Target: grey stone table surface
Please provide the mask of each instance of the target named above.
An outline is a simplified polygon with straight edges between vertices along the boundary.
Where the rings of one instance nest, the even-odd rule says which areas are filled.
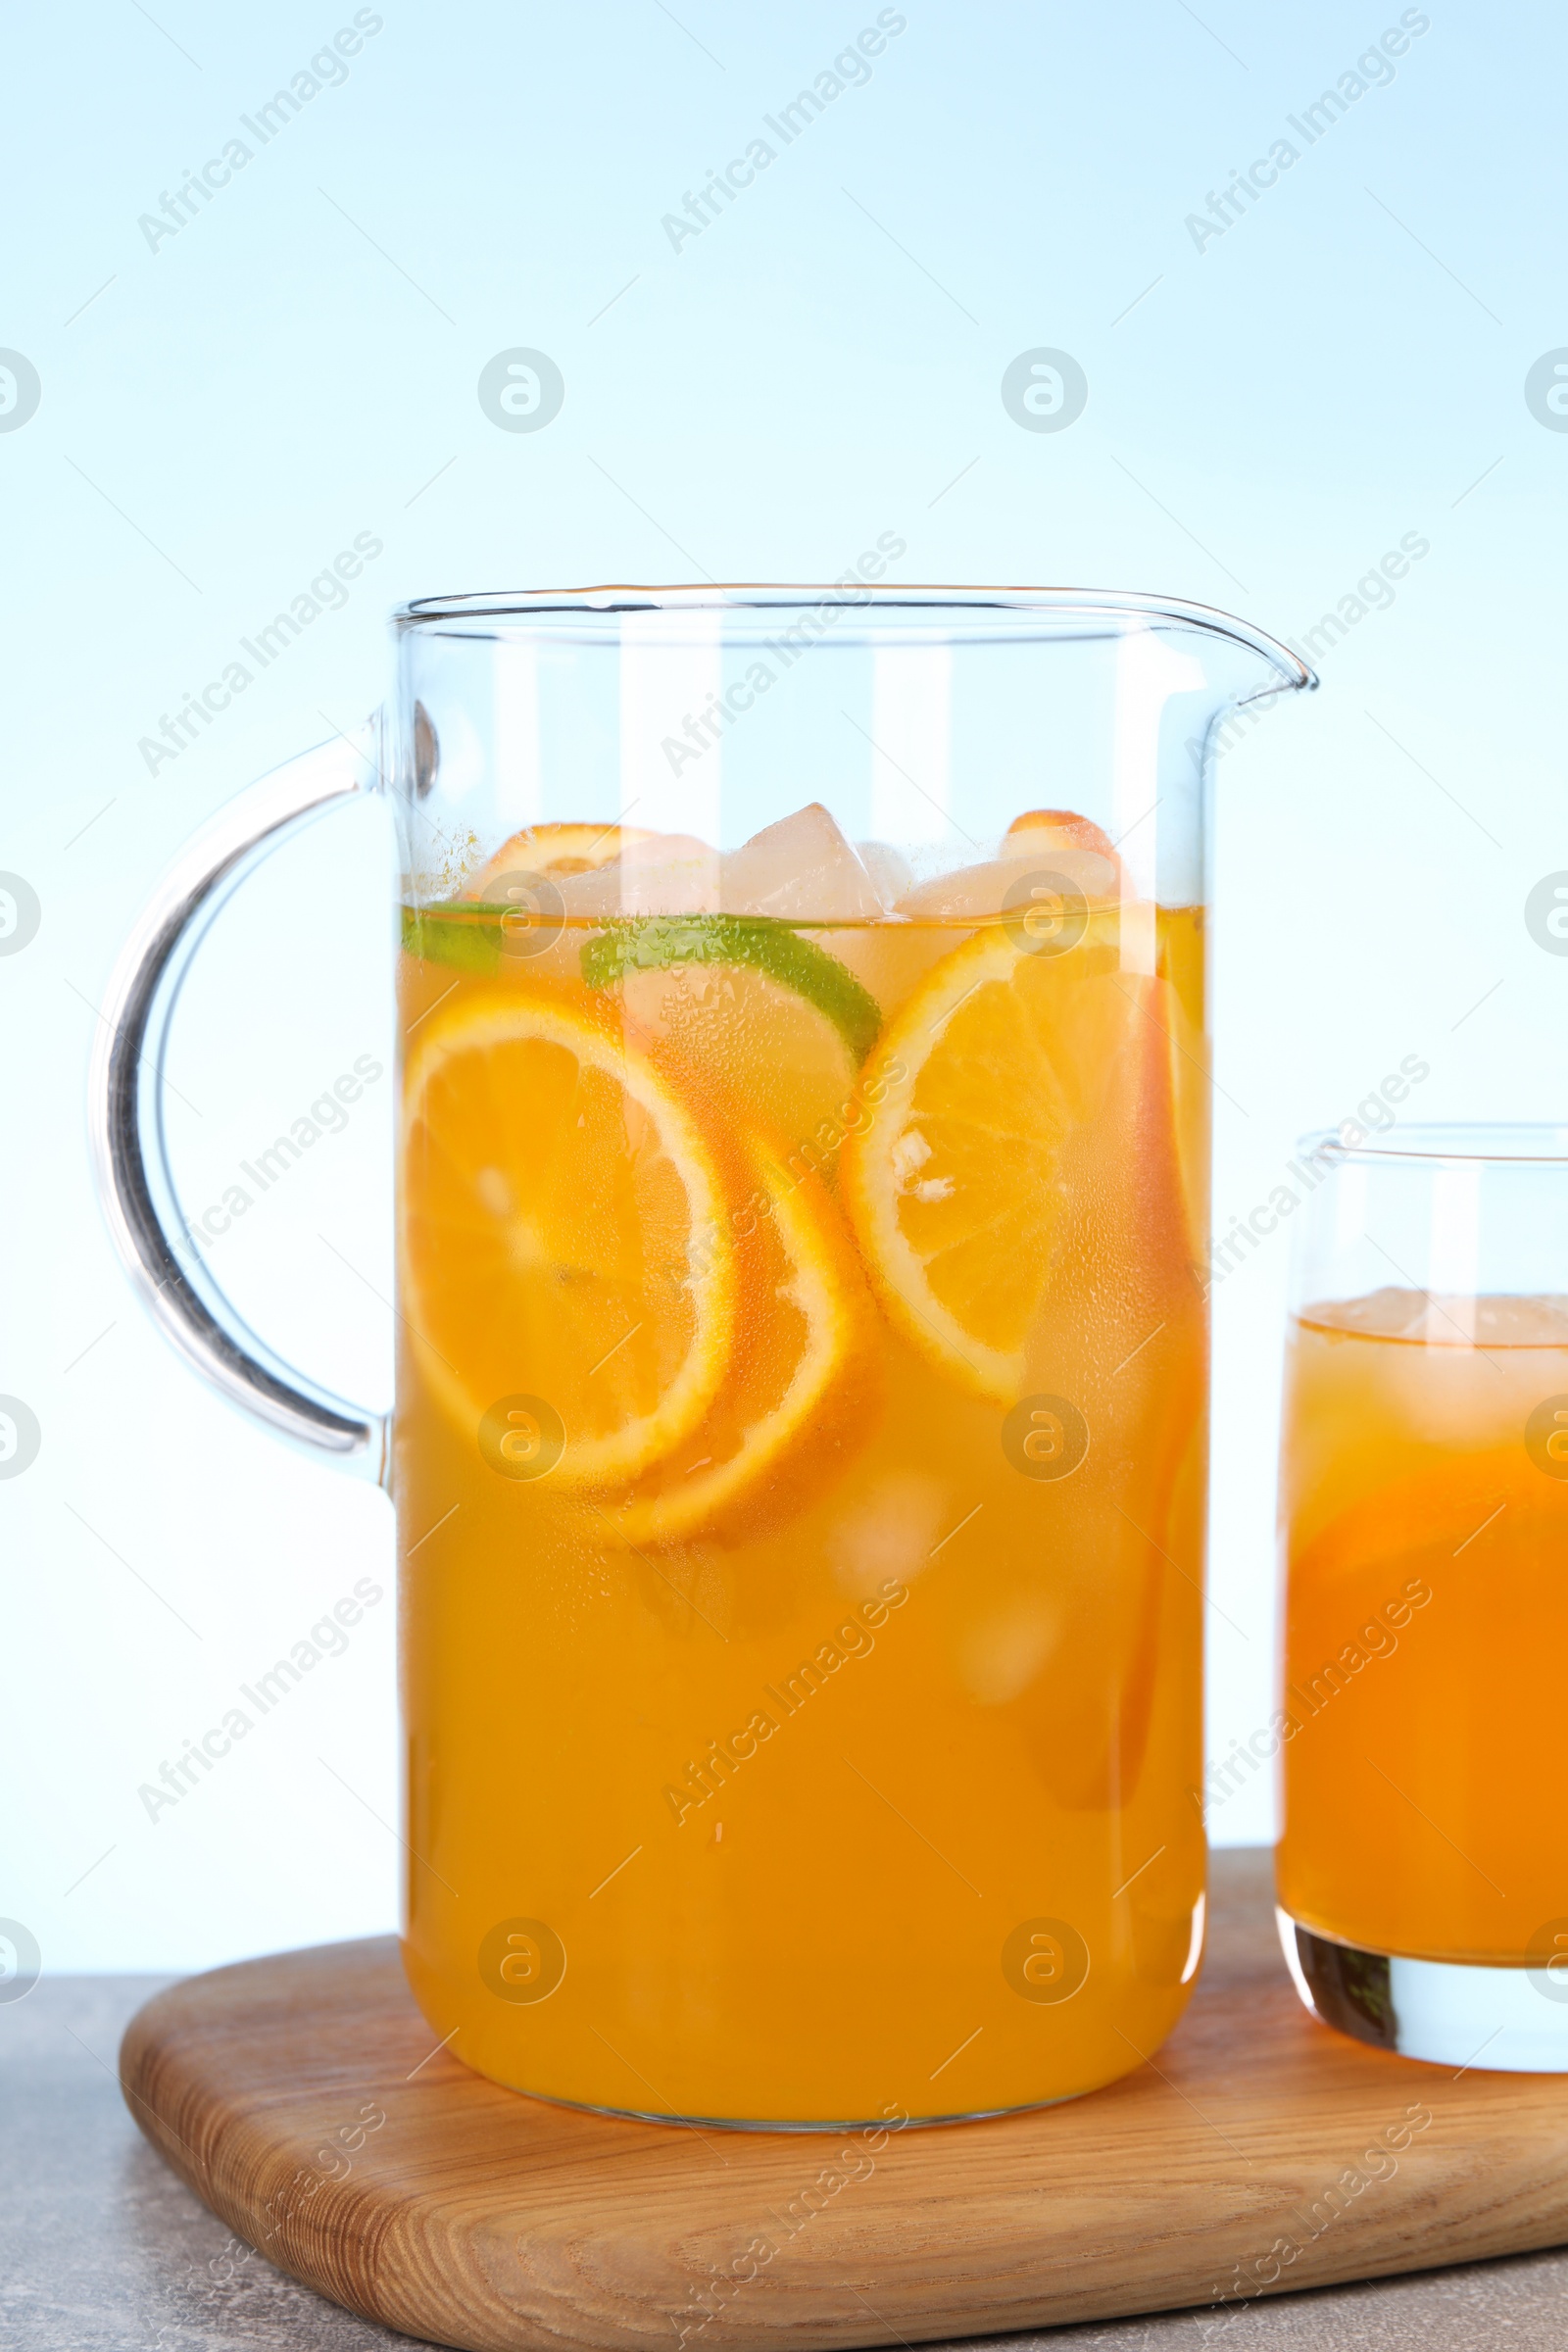
[[[214,2352],[242,2345],[276,2352],[394,2352],[412,2343],[323,2301],[256,2255],[199,2203],[143,2141],[122,2100],[115,2067],[119,2038],[132,2012],[167,1979],[100,1977],[43,1979],[25,1999],[0,2005],[0,2343],[19,2352]],[[1263,2300],[1227,2312],[1180,2312],[998,2339],[1013,2352],[1038,2344],[1043,2352],[1172,2352],[1217,2345],[1237,2352],[1469,2352],[1496,2342],[1521,2352],[1563,2352],[1568,2345],[1568,2249]]]

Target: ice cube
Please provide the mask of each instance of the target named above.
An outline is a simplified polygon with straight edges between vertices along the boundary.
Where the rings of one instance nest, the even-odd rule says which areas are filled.
[[[857,844],[857,853],[881,900],[884,909],[892,909],[913,882],[913,870],[905,855],[892,845],[878,841]]]
[[[1003,858],[959,869],[913,887],[897,902],[898,911],[911,918],[978,918],[1003,912],[1007,894],[1032,873],[1059,877],[1088,902],[1101,902],[1118,897],[1119,871],[1116,859],[1042,837],[1033,858]]]
[[[818,922],[865,920],[882,915],[885,904],[869,873],[826,808],[812,803],[759,832],[723,861],[723,902],[726,911]]]
[[[596,869],[556,879],[555,885],[561,896],[565,918],[607,917],[621,912],[622,870],[620,860],[615,859]]]
[[[859,1596],[885,1590],[889,1577],[911,1581],[927,1565],[941,1528],[952,1523],[951,1508],[954,1497],[941,1481],[919,1472],[886,1474],[866,1488],[858,1504],[842,1504],[835,1512],[823,1545],[841,1588]]]
[[[715,848],[692,836],[651,833],[625,846],[619,862],[621,909],[627,913],[667,914],[715,911],[720,907],[720,858]]]
[[[559,877],[556,881],[567,918],[608,917],[622,914],[674,914],[713,911],[719,907],[719,859],[715,850],[694,837],[651,832],[624,841],[621,857],[592,871]]]

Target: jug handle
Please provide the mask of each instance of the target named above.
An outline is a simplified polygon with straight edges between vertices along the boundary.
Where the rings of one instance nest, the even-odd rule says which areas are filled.
[[[189,1240],[182,1250],[171,1235],[180,1229],[178,1197],[168,1155],[163,1091],[171,1020],[195,950],[231,893],[279,843],[330,809],[379,789],[379,719],[374,717],[357,738],[341,736],[285,761],[229,801],[183,849],[139,917],[116,966],[100,1015],[90,1074],[89,1131],[100,1200],[119,1257],[155,1321],[177,1350],[225,1398],[284,1440],[384,1486],[388,1481],[390,1417],[348,1402],[288,1365],[248,1329]]]

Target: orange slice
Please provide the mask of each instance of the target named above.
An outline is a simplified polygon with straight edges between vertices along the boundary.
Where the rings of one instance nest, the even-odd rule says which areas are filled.
[[[594,871],[619,858],[630,844],[653,838],[643,829],[618,824],[542,823],[522,829],[510,838],[465,887],[466,898],[484,900],[487,885],[509,873],[531,872],[555,879]]]
[[[680,1444],[710,1411],[730,1363],[737,1319],[739,1254],[730,1213],[745,1172],[713,1122],[687,1101],[655,1056],[611,1026],[586,995],[511,984],[477,993],[431,1020],[408,1061],[404,1093],[402,1251],[405,1314],[423,1372],[460,1425],[476,1433],[487,1412],[517,1398],[542,1399],[561,1422],[564,1445],[551,1475],[560,1486],[598,1487],[628,1481]]]
[[[875,1421],[876,1314],[843,1221],[816,1176],[792,1172],[778,1145],[754,1133],[748,1139],[754,1184],[731,1219],[743,1260],[739,1343],[722,1391],[705,1421],[617,1500],[602,1506],[601,1517],[628,1544],[641,1549],[700,1536],[721,1538],[755,1534],[822,1493]]]
[[[1099,824],[1073,811],[1061,809],[1038,809],[1022,813],[1012,821],[1004,840],[1003,856],[1010,856],[1049,842],[1094,852],[1117,863],[1116,851]]]
[[[1292,1576],[1307,1584],[1328,1583],[1424,1552],[1453,1560],[1477,1547],[1465,1570],[1484,1574],[1489,1530],[1517,1546],[1530,1535],[1560,1534],[1568,1514],[1568,1485],[1542,1473],[1519,1443],[1433,1459],[1342,1510],[1305,1545],[1292,1545]]]
[[[981,931],[937,965],[895,1016],[862,1072],[861,1092],[877,1113],[843,1149],[840,1188],[874,1287],[894,1326],[961,1384],[984,1396],[1008,1402],[1020,1393],[1030,1333],[1051,1282],[1068,1199],[1067,1167],[1085,1133],[1095,1126],[1119,1076],[1135,1086],[1150,1055],[1145,1036],[1154,982],[1121,968],[1114,918],[1091,918],[1089,931],[1068,954],[1028,953],[1021,924]]]

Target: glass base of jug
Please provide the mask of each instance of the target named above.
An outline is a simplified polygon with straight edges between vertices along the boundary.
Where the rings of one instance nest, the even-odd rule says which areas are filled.
[[[1323,1936],[1277,1908],[1276,1917],[1287,1965],[1302,2002],[1313,2015],[1345,2034],[1402,2055],[1456,2070],[1568,2073],[1568,1971],[1559,1984],[1546,1967],[1494,1966],[1434,1962],[1388,1954]]]
[[[907,2114],[834,2121],[745,2119],[612,2106],[566,2099],[504,2082],[500,2077],[490,2077],[504,2086],[548,2105],[620,2121],[637,2121],[697,2132],[713,2131],[774,2134],[816,2134],[858,2133],[880,2146],[888,2137],[909,2131],[994,2120],[1040,2111],[1095,2094],[1092,2089],[1007,2106],[911,2116]]]

